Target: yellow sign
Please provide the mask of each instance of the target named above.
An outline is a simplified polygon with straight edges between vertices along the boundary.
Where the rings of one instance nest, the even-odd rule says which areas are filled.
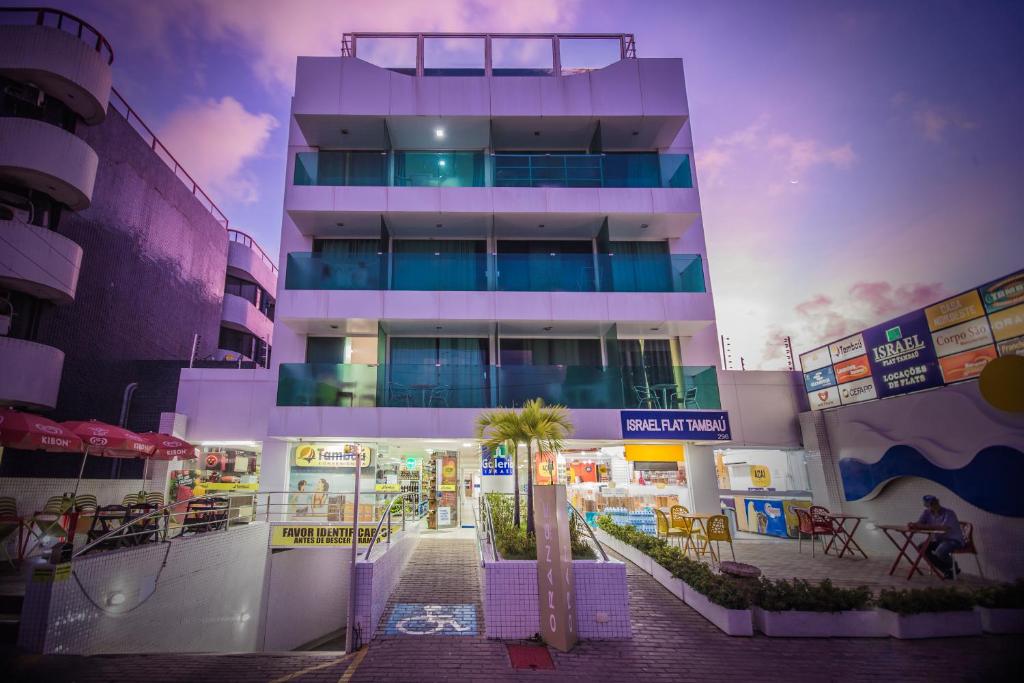
[[[371,463],[371,448],[358,444],[347,444],[335,443],[319,444],[301,443],[293,448],[293,465],[298,467],[335,468],[355,468],[357,449],[361,457],[361,467],[368,467]]]
[[[752,487],[759,488],[767,488],[771,486],[771,475],[768,467],[761,465],[750,465],[750,475],[752,482]]]
[[[638,462],[680,462],[684,460],[684,448],[682,444],[625,444],[625,456],[627,461]]]
[[[1019,336],[1024,335],[1024,303],[1015,307],[995,312],[989,313],[990,324],[994,338],[998,341],[1000,341]]]
[[[232,491],[236,490],[241,491],[257,491],[259,486],[258,483],[234,483],[212,482],[204,482],[203,487],[208,491]]]
[[[375,484],[375,491],[380,492],[401,492],[401,483],[396,483],[390,484],[384,483],[382,484]]]
[[[287,524],[272,526],[270,547],[275,548],[308,547],[328,547],[351,546],[352,534],[352,527],[348,525],[341,526],[327,525],[298,525]],[[359,535],[358,546],[365,546],[369,544],[376,530],[376,526],[368,525],[359,527]],[[388,537],[388,528],[382,528],[379,541],[383,542]],[[398,531],[400,527],[392,526],[390,531],[391,535]]]
[[[437,489],[442,492],[453,492],[457,490],[457,484],[440,484]]]
[[[1024,356],[1014,356],[1001,356],[993,359],[986,364],[979,377],[979,391],[987,402],[998,409],[1010,412],[1024,413],[1024,393],[1021,389],[1024,385]]]
[[[973,290],[926,308],[925,312],[930,330],[935,331],[969,320],[981,317],[985,312],[977,290]]]

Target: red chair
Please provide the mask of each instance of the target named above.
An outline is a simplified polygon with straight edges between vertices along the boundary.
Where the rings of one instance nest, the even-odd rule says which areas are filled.
[[[814,542],[815,538],[819,539],[825,552],[827,551],[823,537],[827,536],[835,538],[831,523],[831,518],[828,518],[829,522],[827,525],[823,525],[815,520],[810,511],[800,508],[793,508],[798,520],[798,552],[802,552],[802,539],[805,534],[811,538],[812,558],[814,555]]]
[[[984,578],[980,562],[980,556],[977,551],[973,537],[973,523],[960,521],[960,525],[964,541],[964,547],[952,551],[951,555],[969,554],[974,555],[978,568],[979,576]],[[954,569],[954,580],[959,572]]]

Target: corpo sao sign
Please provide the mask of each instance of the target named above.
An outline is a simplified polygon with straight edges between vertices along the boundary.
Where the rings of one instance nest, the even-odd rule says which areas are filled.
[[[732,440],[728,412],[724,411],[636,410],[624,410],[620,412],[622,438],[627,439],[635,438],[698,441]]]

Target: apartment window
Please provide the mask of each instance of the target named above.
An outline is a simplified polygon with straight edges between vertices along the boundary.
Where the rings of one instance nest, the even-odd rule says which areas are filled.
[[[339,364],[345,363],[345,353],[346,339],[342,337],[315,337],[311,336],[307,338],[306,351],[306,363]]]
[[[263,367],[268,367],[271,347],[264,341],[248,333],[221,326],[218,344],[218,348],[229,351],[233,351],[251,359]]]
[[[347,186],[382,186],[387,184],[388,157],[386,152],[382,150],[368,151],[322,150],[318,152],[301,152],[297,154],[294,175],[294,185]]]
[[[554,365],[602,367],[601,344],[599,339],[535,339],[501,339],[499,353],[502,366],[535,366]]]
[[[7,290],[0,288],[0,335],[30,341],[37,340],[40,317],[49,305],[48,302],[38,299],[23,292],[12,290]]]
[[[0,77],[0,116],[7,117],[27,118],[43,121],[74,133],[77,121],[77,115],[61,101],[47,95],[41,90],[33,86]]]
[[[0,184],[0,220],[6,220],[30,224],[54,230],[58,227],[63,205],[43,193],[17,186]]]

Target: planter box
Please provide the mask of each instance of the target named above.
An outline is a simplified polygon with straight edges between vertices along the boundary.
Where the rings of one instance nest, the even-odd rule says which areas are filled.
[[[684,600],[685,589],[683,581],[673,576],[671,572],[657,563],[652,561],[652,575],[655,580],[667,589],[680,600]]]
[[[982,628],[985,632],[995,634],[1017,634],[1024,633],[1024,609],[986,608],[980,606],[975,608],[980,616]]]
[[[753,636],[753,630],[752,613],[750,609],[739,610],[726,608],[711,602],[707,597],[686,585],[684,589],[685,602],[695,610],[729,636]]]
[[[753,622],[758,630],[768,636],[777,637],[885,637],[889,635],[876,610],[846,611],[838,612],[782,611],[769,611],[754,606],[753,610]]]
[[[933,638],[977,635],[981,633],[981,620],[978,611],[939,612],[903,615],[887,610],[879,609],[883,622],[887,624],[889,635],[896,638],[907,639]]]

